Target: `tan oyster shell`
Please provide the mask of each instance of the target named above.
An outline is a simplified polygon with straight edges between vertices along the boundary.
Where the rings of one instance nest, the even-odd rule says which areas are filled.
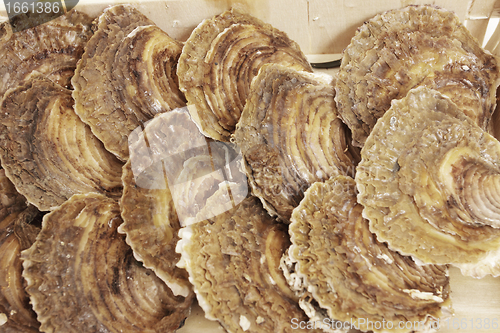
[[[247,176],[252,188],[252,193],[262,199],[265,207],[272,215],[278,215],[284,222],[289,219],[293,210],[303,197],[305,190],[313,183],[340,174],[354,176],[356,165],[359,159],[359,151],[350,146],[350,132],[338,117],[334,100],[335,93],[331,77],[298,71],[278,65],[267,65],[262,68],[252,84],[247,103],[235,131],[234,138],[244,157]]]
[[[363,215],[370,220],[370,227],[380,241],[388,242],[391,248],[426,263],[451,264],[461,268],[463,274],[481,277],[487,274],[500,275],[498,260],[500,253],[500,213],[498,193],[500,166],[500,143],[476,125],[448,98],[436,91],[423,87],[409,91],[408,96],[398,101],[394,101],[392,106],[377,123],[362,149],[362,158],[356,176],[359,192],[358,201],[365,207]]]
[[[262,65],[268,63],[279,63],[300,70],[313,71],[297,44],[291,40],[286,34],[251,16],[235,9],[231,9],[208,20],[203,21],[192,33],[186,42],[179,60],[178,73],[180,88],[186,96],[191,114],[203,133],[209,137],[221,141],[228,141],[243,110],[250,88],[250,84]]]
[[[2,59],[2,66],[0,66],[0,98],[9,89],[17,86],[34,71],[41,73],[54,82],[66,88],[71,88],[70,80],[73,75],[77,62],[83,53],[83,49],[91,34],[91,19],[85,14],[73,10],[68,13],[46,23],[13,34],[8,22],[2,23],[2,29],[3,33],[0,39],[0,59]]]
[[[109,153],[74,112],[71,91],[60,86],[39,74],[34,74],[21,85],[8,91],[1,102],[0,129],[0,158],[7,175],[19,192],[40,210],[45,211],[58,206],[75,193],[98,192],[117,198],[121,195],[121,171],[122,163]]]
[[[391,100],[403,98],[410,89],[420,86],[427,86],[437,90],[450,97],[474,122],[487,131],[491,131],[490,119],[495,106],[495,90],[499,83],[499,70],[497,58],[483,50],[477,41],[464,26],[454,13],[434,6],[409,6],[404,8],[392,10],[376,16],[361,26],[344,52],[336,88],[337,92],[336,99],[339,114],[353,132],[353,143],[361,148],[378,119],[389,109]]]
[[[106,148],[121,159],[126,161],[128,157],[128,135],[138,126],[158,114],[185,105],[185,100],[178,88],[176,73],[177,60],[182,48],[182,44],[174,40],[136,9],[129,5],[118,5],[106,9],[95,22],[95,33],[85,47],[85,51],[72,79],[72,83],[74,87],[75,111],[92,129],[93,133],[103,142]]]
[[[178,239],[177,233],[181,225],[192,223],[198,221],[197,215],[204,207],[208,198],[221,187],[233,196],[226,204],[231,208],[241,201],[248,193],[246,178],[238,169],[237,153],[227,144],[214,142],[201,134],[185,108],[160,114],[146,124],[144,130],[140,127],[130,135],[130,157],[123,170],[124,192],[120,202],[124,222],[119,231],[127,234],[127,241],[132,247],[137,258],[150,268],[171,287],[175,294],[186,295],[191,292],[186,272],[175,266],[180,257],[174,250]]]
[[[344,322],[353,323],[355,328],[363,331],[372,330],[376,332],[389,331],[408,332],[412,330],[399,327],[401,322],[422,323],[422,329],[428,328],[444,314],[450,312],[449,283],[446,266],[429,265],[420,266],[411,259],[388,249],[386,244],[378,242],[369,229],[368,221],[362,217],[363,207],[356,202],[356,184],[353,178],[342,176],[338,176],[323,182],[315,183],[308,189],[302,202],[293,212],[289,229],[292,244],[288,253],[294,272],[287,276],[293,288],[302,294],[301,307],[316,306],[327,310],[328,317]],[[369,326],[368,322],[385,323],[384,328]]]
[[[41,218],[40,213],[34,206],[27,206],[26,199],[19,194],[6,176],[4,170],[0,170],[0,315],[5,321],[0,324],[0,331],[4,333],[23,332],[38,333],[39,323],[36,319],[36,315],[29,303],[29,297],[25,290],[25,282],[22,276],[22,264],[20,256],[20,252],[31,246],[34,242],[39,229],[36,225]]]
[[[76,194],[57,209],[44,216],[41,231],[33,245],[22,253],[24,271],[23,275],[28,283],[27,290],[41,326],[41,331],[50,332],[174,332],[185,318],[188,313],[192,298],[175,297],[167,286],[151,271],[145,268],[133,258],[132,251],[125,242],[124,237],[117,232],[118,225],[122,223],[118,204],[113,200],[99,194]]]
[[[180,240],[176,250],[183,254],[179,265],[186,268],[197,296],[198,302],[205,312],[206,319],[218,320],[227,332],[285,332],[306,331],[292,327],[293,320],[299,322],[308,320],[297,304],[295,296],[289,288],[279,266],[280,259],[289,242],[284,225],[277,223],[266,212],[257,198],[249,196],[236,207],[212,218],[182,228],[179,232]],[[215,192],[209,202],[217,202],[225,195],[221,192]],[[313,329],[307,332],[319,332]]]

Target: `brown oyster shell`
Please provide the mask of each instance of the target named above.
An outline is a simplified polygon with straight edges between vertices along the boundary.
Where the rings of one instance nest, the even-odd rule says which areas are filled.
[[[495,91],[499,81],[499,68],[497,58],[483,50],[477,41],[464,26],[454,13],[432,6],[410,6],[400,9],[392,10],[374,17],[361,26],[344,52],[336,88],[337,92],[336,103],[341,117],[353,132],[353,143],[361,148],[378,119],[389,109],[392,100],[404,97],[410,89],[420,86],[426,86],[439,91],[451,98],[460,108],[467,115],[484,130],[491,131],[490,119],[495,106]]]
[[[183,228],[179,232],[180,240],[176,250],[183,255],[178,265],[186,268],[197,296],[198,302],[205,312],[206,318],[219,321],[227,332],[292,332],[305,330],[292,328],[292,320],[307,321],[307,316],[299,309],[294,295],[288,286],[279,266],[280,258],[290,243],[284,225],[278,223],[266,213],[257,197],[249,196],[236,207],[221,214],[201,222],[195,223]],[[226,200],[221,192],[217,192],[208,200],[213,203]],[[307,332],[319,332],[314,329]]]
[[[420,266],[411,259],[389,249],[386,244],[380,243],[370,231],[368,221],[362,217],[363,208],[356,200],[356,185],[354,179],[344,176],[338,176],[323,182],[314,183],[307,191],[304,199],[293,213],[289,229],[292,244],[288,253],[291,263],[295,264],[293,273],[288,276],[291,286],[302,294],[301,306],[305,308],[313,304],[311,296],[319,307],[326,309],[329,317],[343,322],[356,323],[355,328],[365,331],[372,329],[367,321],[386,323],[384,329],[391,327],[396,331],[407,332],[411,330],[400,327],[400,322],[426,323],[427,329],[445,313],[450,314],[449,281],[446,266],[429,265]],[[381,328],[373,330],[377,332],[385,331]]]
[[[106,9],[95,22],[95,33],[86,45],[84,54],[76,69],[72,82],[74,87],[75,111],[91,128],[93,132],[104,144],[106,148],[122,160],[126,161],[128,157],[128,135],[140,124],[152,118],[156,114],[168,111],[185,105],[185,100],[178,88],[176,73],[177,60],[181,52],[182,43],[174,40],[136,9],[129,5],[118,5]]]
[[[0,129],[0,158],[7,175],[19,192],[40,210],[46,211],[58,206],[75,193],[96,192],[102,193],[118,198],[121,194],[121,163],[113,155],[106,151],[90,130],[74,112],[71,91],[60,86],[38,73],[28,78],[22,85],[8,91],[1,102]]]
[[[409,91],[407,97],[395,102],[379,121],[366,141],[356,176],[359,192],[358,201],[365,207],[363,215],[370,220],[370,227],[380,241],[388,242],[391,248],[426,263],[451,264],[461,268],[463,274],[480,277],[486,274],[500,275],[500,271],[497,263],[500,252],[500,209],[498,205],[500,162],[500,143],[470,120],[451,100],[438,92],[424,87]]]
[[[233,207],[241,201],[248,193],[246,178],[240,171],[237,152],[228,144],[208,140],[201,134],[185,108],[160,114],[146,124],[144,131],[140,127],[130,135],[130,157],[123,169],[123,177],[124,191],[121,200],[121,208],[124,222],[119,231],[127,234],[127,241],[132,247],[137,258],[150,268],[171,287],[175,294],[187,295],[191,289],[186,272],[175,266],[180,257],[174,250],[178,239],[177,232],[181,226],[198,221],[201,217],[197,217],[211,195],[221,188],[231,195],[231,199],[218,209],[226,210]],[[202,215],[209,218],[214,215]]]
[[[191,114],[203,133],[209,137],[221,141],[228,141],[243,110],[252,80],[257,74],[260,67],[267,63],[278,63],[292,68],[313,72],[299,46],[284,33],[247,14],[232,9],[202,22],[192,33],[186,42],[179,60],[178,73],[180,88],[186,96]]]
[[[350,132],[338,117],[334,100],[335,93],[331,77],[303,72],[277,65],[265,65],[253,82],[248,100],[234,135],[235,142],[241,149],[245,162],[245,170],[254,194],[263,200],[264,206],[272,215],[276,215],[285,221],[289,219],[293,210],[303,198],[304,192],[313,182],[325,180],[332,176],[341,174],[354,176],[356,165],[359,159],[359,150],[350,146]]]
[[[36,315],[29,303],[29,297],[25,290],[25,282],[22,276],[22,270],[21,251],[30,247],[34,242],[39,229],[36,225],[41,216],[39,211],[33,206],[27,206],[26,199],[17,192],[13,185],[5,175],[4,170],[0,170],[0,295],[0,332],[7,333],[21,332],[38,333],[39,323],[36,319]]]
[[[70,80],[73,75],[76,65],[82,54],[84,46],[92,33],[90,28],[91,20],[86,14],[73,10],[68,13],[46,23],[13,34],[8,22],[2,23],[2,34],[0,40],[0,59],[2,59],[2,66],[0,66],[0,97],[9,89],[17,86],[34,71],[41,73],[54,82],[66,88],[71,88]]]
[[[44,216],[42,229],[35,242],[30,248],[22,253],[24,271],[23,275],[28,283],[27,290],[41,326],[41,331],[49,332],[174,332],[187,316],[192,298],[175,297],[167,286],[151,271],[145,268],[133,258],[132,251],[125,242],[124,236],[117,233],[117,227],[121,222],[119,206],[115,201],[100,194],[76,194],[57,209]]]

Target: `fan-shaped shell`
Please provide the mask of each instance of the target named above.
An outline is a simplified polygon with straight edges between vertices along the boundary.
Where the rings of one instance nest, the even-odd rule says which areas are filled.
[[[295,264],[293,273],[288,277],[291,284],[301,281],[300,286],[294,286],[314,299],[301,306],[317,306],[326,309],[329,317],[340,321],[358,324],[355,328],[365,331],[372,329],[367,321],[386,323],[384,328],[402,332],[411,330],[401,327],[400,322],[419,322],[428,328],[442,316],[442,307],[448,315],[450,311],[449,286],[447,267],[432,265],[420,266],[411,259],[389,249],[386,244],[377,241],[375,236],[369,231],[369,222],[362,217],[363,207],[356,201],[356,184],[353,178],[343,176],[339,176],[323,182],[318,182],[310,187],[300,205],[293,212],[289,230],[292,244],[289,250],[290,261]],[[375,332],[383,332],[381,327]]]
[[[376,16],[361,26],[344,52],[336,88],[336,100],[339,114],[353,132],[353,143],[361,148],[377,120],[389,109],[392,99],[399,99],[405,96],[409,90],[418,86],[426,86],[437,90],[450,97],[459,106],[461,110],[483,129],[491,131],[490,119],[495,105],[495,90],[499,83],[499,70],[497,58],[484,51],[454,13],[434,6],[408,6],[404,8],[392,10]]]
[[[254,194],[263,200],[264,206],[272,215],[277,215],[285,221],[289,219],[293,210],[303,197],[305,190],[314,182],[328,179],[329,177],[341,174],[353,176],[359,156],[359,151],[350,146],[350,133],[338,116],[334,100],[335,93],[331,77],[297,71],[278,65],[267,65],[262,68],[252,84],[248,100],[234,135],[235,142],[241,149],[245,162],[245,170]]]
[[[74,194],[92,192],[103,193],[115,198],[121,196],[121,173],[122,163],[104,148],[102,144],[92,133],[89,127],[83,123],[73,110],[74,101],[71,96],[71,91],[60,86],[39,74],[34,74],[21,85],[8,91],[1,102],[0,129],[0,158],[7,175],[19,191],[34,205],[42,211],[46,211],[58,206]]]
[[[178,73],[180,88],[186,96],[191,114],[203,133],[216,140],[223,141],[229,141],[242,112],[250,89],[250,84],[262,66],[267,63],[279,63],[300,70],[313,71],[297,44],[284,33],[247,14],[232,9],[203,22],[194,30],[186,42],[179,60]]]
[[[128,136],[136,127],[150,119],[156,114],[174,109],[185,105],[184,96],[179,92],[176,74],[177,61],[183,45],[169,36],[135,8],[129,5],[118,5],[106,9],[97,20],[95,24],[96,31],[85,47],[85,51],[72,79],[72,83],[74,87],[75,111],[91,128],[93,132],[104,144],[107,149],[123,160],[128,159]]]
[[[44,332],[154,332],[174,332],[187,315],[193,297],[175,297],[167,286],[151,271],[145,268],[133,258],[132,251],[125,242],[124,237],[117,232],[118,225],[122,223],[118,204],[113,200],[99,194],[90,193],[73,196],[57,209],[44,216],[41,231],[33,245],[22,253],[24,271],[23,275],[28,282],[27,291]]]
[[[293,327],[293,320],[305,322],[307,318],[297,305],[296,298],[289,288],[279,266],[281,256],[289,244],[284,225],[276,223],[266,212],[257,198],[249,196],[236,207],[221,214],[181,229],[179,233],[181,239],[178,244],[177,251],[183,254],[179,265],[186,268],[189,273],[189,278],[194,287],[200,306],[204,309],[207,319],[218,320],[228,332],[287,332],[304,331]],[[221,192],[216,192],[208,201],[217,202],[226,195]],[[319,330],[313,329],[307,332],[315,332]]]
[[[364,207],[364,216],[370,220],[371,230],[376,233],[379,240],[388,243],[391,248],[426,263],[452,264],[461,268],[464,274],[481,277],[487,274],[500,275],[498,263],[500,250],[500,214],[498,193],[500,166],[500,143],[470,120],[451,100],[438,92],[424,87],[409,91],[407,97],[393,103],[392,107],[379,121],[368,138],[361,152],[362,158],[356,176],[359,192],[358,200]]]

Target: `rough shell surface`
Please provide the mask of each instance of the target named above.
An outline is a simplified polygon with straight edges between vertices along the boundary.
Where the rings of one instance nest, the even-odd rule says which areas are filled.
[[[179,92],[176,74],[177,61],[183,44],[174,40],[136,9],[129,5],[117,5],[107,9],[96,20],[94,25],[95,33],[85,47],[85,51],[79,62],[72,81],[74,87],[75,111],[91,128],[94,133],[104,144],[107,149],[124,161],[128,159],[128,136],[135,128],[156,115],[185,105],[184,96]]]
[[[326,309],[329,317],[341,321],[356,322],[361,318],[368,319],[374,322],[392,322],[392,326],[397,329],[400,322],[426,322],[430,325],[429,319],[436,320],[442,316],[442,306],[449,312],[449,282],[447,274],[447,267],[432,265],[420,266],[411,259],[389,249],[386,244],[378,242],[369,229],[368,221],[362,217],[363,207],[356,201],[356,184],[353,178],[343,176],[339,176],[323,182],[316,183],[307,190],[304,200],[293,212],[289,231],[292,244],[288,252],[291,261],[295,263],[293,278],[288,280],[295,289],[303,289],[302,298],[312,297],[320,307]],[[359,330],[368,331],[367,321],[363,324],[359,321]]]
[[[0,59],[2,59],[2,66],[0,66],[0,97],[9,89],[17,86],[34,71],[38,72],[58,84],[66,88],[71,88],[70,81],[76,67],[77,62],[81,57],[84,47],[92,33],[90,28],[91,20],[86,14],[73,10],[66,14],[44,24],[18,32],[13,33],[8,22],[2,23],[0,33]]]
[[[173,289],[174,293],[187,295],[191,288],[187,280],[186,272],[175,266],[180,256],[174,251],[178,238],[177,233],[181,225],[193,223],[201,218],[196,216],[204,207],[208,198],[221,187],[232,193],[234,203],[230,200],[226,203],[230,208],[244,198],[248,192],[246,178],[239,169],[238,154],[229,144],[208,140],[198,129],[185,108],[158,115],[147,123],[144,129],[139,128],[130,135],[130,160],[125,164],[123,174],[124,192],[120,202],[124,222],[119,231],[127,234],[127,241],[132,247],[137,258],[154,271]],[[219,209],[227,209],[220,205]]]
[[[0,332],[5,333],[38,333],[39,323],[29,301],[29,297],[25,290],[25,282],[22,276],[22,269],[21,252],[33,244],[39,231],[38,223],[41,218],[40,213],[34,206],[27,206],[26,199],[16,191],[14,186],[5,175],[4,170],[0,170],[0,315],[1,319]]]
[[[33,245],[22,253],[24,271],[23,275],[27,282],[27,291],[31,298],[31,302],[41,324],[40,330],[44,332],[104,332],[175,332],[188,313],[192,298],[176,297],[166,285],[151,271],[145,268],[134,259],[131,248],[125,243],[124,236],[117,232],[118,225],[122,223],[118,204],[113,200],[99,194],[90,193],[75,195],[57,209],[44,216],[41,231]]]
[[[299,308],[296,300],[279,268],[280,259],[289,242],[284,225],[275,222],[266,212],[257,198],[249,196],[236,207],[212,218],[182,228],[179,234],[181,238],[178,244],[177,251],[183,254],[179,264],[187,269],[190,281],[193,285],[200,305],[204,309],[207,319],[218,320],[227,332],[289,332],[302,331],[292,328],[292,320],[307,321],[307,317]],[[212,197],[211,202],[217,202],[220,198]],[[217,191],[214,196],[222,194]]]
[[[58,85],[40,74],[33,74],[21,85],[8,91],[1,102],[0,129],[0,158],[7,175],[19,192],[40,210],[46,211],[58,206],[74,194],[78,193],[97,192],[117,198],[121,195],[121,173],[122,163],[104,148],[102,144],[92,133],[89,127],[83,123],[73,110],[74,101],[71,96],[71,91]]]
[[[401,9],[392,10],[374,17],[361,26],[344,52],[336,88],[337,92],[336,101],[340,115],[352,131],[354,144],[361,147],[378,119],[389,109],[392,100],[404,97],[410,89],[420,86],[426,86],[437,90],[450,97],[474,122],[487,131],[491,131],[490,119],[495,107],[495,92],[499,82],[499,70],[497,58],[483,50],[477,41],[464,26],[454,13],[432,6],[408,6]]]
[[[451,264],[460,267],[465,275],[481,277],[487,274],[500,275],[496,262],[500,252],[500,214],[498,203],[500,163],[500,143],[466,117],[452,101],[438,92],[421,86],[409,92],[407,97],[394,102],[390,110],[381,118],[368,138],[361,152],[362,158],[357,170],[356,181],[359,191],[358,200],[365,207],[363,215],[370,220],[370,227],[380,241],[388,242],[391,248],[426,263]]]
[[[312,183],[340,174],[354,176],[356,164],[359,160],[359,151],[350,145],[351,140],[349,130],[338,117],[334,100],[335,93],[331,77],[299,71],[278,65],[267,65],[262,68],[252,84],[248,100],[234,134],[234,140],[241,149],[245,162],[245,170],[254,194],[263,200],[264,206],[272,215],[276,215],[285,221],[289,219],[293,210],[303,198],[304,192]]]
[[[192,33],[186,42],[179,60],[178,73],[180,88],[185,94],[193,117],[203,133],[216,140],[223,141],[228,141],[243,110],[252,80],[257,74],[261,66],[267,63],[279,63],[300,70],[313,71],[297,43],[293,42],[286,34],[251,16],[233,9],[202,22]]]

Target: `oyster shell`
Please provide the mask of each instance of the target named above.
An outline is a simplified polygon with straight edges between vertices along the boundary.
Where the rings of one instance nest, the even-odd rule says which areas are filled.
[[[137,258],[150,268],[171,287],[175,294],[186,295],[191,292],[191,287],[187,279],[187,273],[175,266],[180,257],[174,250],[178,239],[177,232],[181,226],[198,221],[197,215],[204,207],[207,199],[220,188],[224,188],[233,197],[219,209],[231,208],[240,202],[248,193],[246,178],[238,169],[238,155],[229,144],[213,142],[201,134],[185,108],[158,115],[146,124],[144,130],[139,127],[129,136],[130,148],[130,157],[123,169],[123,179],[124,189],[120,204],[124,221],[119,231],[127,234],[127,241],[132,247]]]
[[[74,112],[71,91],[62,87],[40,74],[34,74],[21,85],[8,91],[1,102],[0,127],[0,158],[7,175],[19,192],[40,210],[47,211],[61,204],[72,195],[76,193],[99,192],[115,197],[121,196],[121,163],[110,153],[105,150],[101,142],[96,139],[88,126],[84,124]]]
[[[245,170],[254,194],[263,200],[264,206],[272,215],[278,215],[284,222],[290,218],[292,211],[300,202],[306,189],[314,182],[325,180],[332,176],[341,174],[354,176],[356,165],[359,159],[359,150],[350,146],[350,134],[347,128],[338,117],[334,100],[335,93],[331,77],[303,72],[277,65],[265,65],[260,71],[252,85],[248,100],[234,134],[234,140],[241,149],[245,162]]]
[[[36,316],[29,303],[29,297],[25,290],[25,282],[22,276],[22,264],[19,253],[32,245],[40,229],[35,225],[41,217],[39,211],[33,206],[27,206],[26,199],[17,192],[13,185],[5,175],[4,170],[0,170],[0,331],[4,333],[25,332],[38,333],[39,322],[37,321]]]
[[[60,85],[67,88],[71,87],[70,80],[73,75],[76,65],[82,54],[84,46],[92,33],[90,28],[91,20],[86,14],[73,10],[66,14],[44,24],[18,32],[13,34],[9,22],[2,23],[0,43],[0,57],[1,61],[0,72],[0,98],[9,89],[17,86],[34,71],[41,73],[51,80]]]
[[[27,290],[36,313],[41,324],[40,330],[46,332],[175,332],[188,313],[192,298],[175,297],[167,286],[151,271],[145,268],[133,258],[132,251],[125,242],[124,237],[117,232],[117,227],[121,222],[119,206],[115,201],[100,194],[90,193],[75,195],[58,208],[44,216],[41,231],[33,245],[22,253],[24,271],[23,275],[28,283]]]
[[[387,242],[391,248],[426,263],[451,264],[460,268],[463,274],[480,277],[486,274],[500,275],[498,262],[500,254],[500,214],[498,193],[500,166],[500,143],[470,120],[452,101],[435,90],[420,87],[410,91],[406,97],[398,101],[394,101],[392,106],[377,123],[362,149],[362,160],[357,169],[356,180],[359,191],[358,200],[364,207],[363,215],[370,220],[370,227],[380,241]]]
[[[260,67],[267,63],[279,63],[300,70],[313,71],[297,44],[284,33],[247,14],[232,9],[207,20],[203,21],[192,33],[186,42],[179,60],[178,71],[180,89],[185,93],[192,117],[205,135],[219,141],[228,141],[243,110],[252,80],[257,74]]]
[[[212,218],[182,228],[179,232],[180,240],[176,250],[183,255],[178,265],[187,269],[190,281],[194,286],[198,302],[205,312],[206,319],[218,320],[227,332],[292,332],[298,329],[292,327],[292,320],[307,321],[307,317],[300,309],[279,268],[280,258],[289,243],[284,225],[276,223],[266,212],[257,198],[249,196],[236,207]],[[213,203],[227,200],[223,192],[215,192],[209,201]],[[310,330],[311,333],[319,330]],[[211,205],[205,208],[210,209]]]
[[[72,82],[74,87],[75,111],[92,129],[93,133],[102,141],[107,149],[123,160],[128,159],[128,136],[135,128],[155,115],[185,105],[185,100],[178,88],[176,73],[177,60],[182,50],[182,43],[174,40],[136,9],[129,5],[119,5],[107,8],[95,22],[95,33],[86,45],[84,54],[76,69]]]
[[[4,169],[0,169],[0,221],[12,213],[21,211],[27,208],[28,206],[26,199],[17,191],[12,183],[7,177]]]
[[[418,86],[426,86],[438,90],[452,99],[474,122],[487,131],[491,131],[490,119],[495,106],[495,90],[499,83],[499,68],[497,58],[483,50],[477,41],[464,26],[454,13],[432,6],[410,6],[400,9],[392,10],[374,17],[359,28],[350,45],[345,49],[336,87],[336,101],[340,116],[353,132],[353,143],[361,148],[377,120],[389,109],[392,99],[399,99],[405,96],[409,90]]]
[[[353,178],[342,176],[338,176],[323,182],[317,182],[308,189],[300,205],[294,210],[289,228],[292,243],[288,252],[290,262],[294,264],[293,271],[287,277],[291,286],[302,294],[301,306],[305,308],[312,306],[318,306],[327,310],[328,317],[351,324],[355,328],[364,331],[373,330],[374,332],[393,331],[408,332],[413,330],[400,328],[400,322],[422,323],[421,331],[429,327],[445,313],[450,313],[449,282],[446,266],[430,265],[420,266],[411,259],[389,249],[386,244],[379,242],[370,231],[368,221],[361,216],[363,208],[356,200],[356,184]],[[383,328],[374,326],[374,322],[385,323]]]

